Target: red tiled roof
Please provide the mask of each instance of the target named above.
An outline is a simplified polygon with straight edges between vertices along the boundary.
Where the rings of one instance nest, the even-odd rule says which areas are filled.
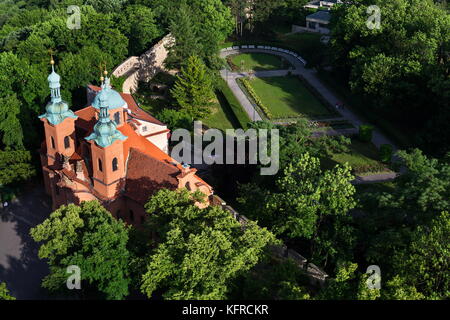
[[[160,189],[165,188],[175,190],[178,186],[178,181],[176,177],[179,173],[179,169],[172,165],[159,160],[153,157],[143,153],[139,150],[131,148],[127,166],[127,172],[125,190],[125,195],[141,204],[145,204],[150,196]]]
[[[134,131],[130,124],[125,124],[117,129],[122,133],[129,138],[123,142],[124,150],[124,158],[127,158],[131,148],[135,148],[145,154],[167,163],[177,163],[178,167],[181,168],[179,164],[167,154],[161,150],[152,143],[145,138],[146,137],[141,136]]]
[[[141,120],[156,124],[158,125],[165,126],[165,124],[160,121],[152,116],[151,115],[140,108],[138,106],[136,102],[131,94],[121,93],[120,94],[123,99],[124,99],[132,113],[133,117]],[[92,90],[97,92],[101,91],[101,87],[100,87],[93,85],[88,85],[88,87]]]
[[[96,109],[91,106],[89,106],[85,108],[77,111],[75,113],[78,117],[78,118],[75,123],[77,127],[79,127],[87,131],[88,131],[92,130],[96,122],[95,114],[97,113]]]

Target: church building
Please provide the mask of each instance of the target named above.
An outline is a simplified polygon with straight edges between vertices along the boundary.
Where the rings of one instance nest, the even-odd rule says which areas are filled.
[[[106,70],[101,87],[88,86],[88,107],[75,112],[71,111],[67,102],[62,100],[60,92],[60,76],[54,71],[54,63],[52,60],[52,72],[48,78],[51,95],[51,101],[47,104],[45,113],[39,117],[43,123],[45,130],[45,138],[40,149],[40,154],[46,192],[52,197],[54,209],[69,203],[79,204],[83,201],[98,200],[116,217],[136,226],[142,223],[145,217],[144,205],[152,194],[162,188],[173,189],[186,188],[193,192],[198,190],[205,194],[205,204],[197,204],[202,207],[207,206],[213,194],[213,188],[196,175],[196,169],[180,164],[168,155],[168,141],[171,133],[165,125],[141,109],[130,94],[119,93],[112,89]]]

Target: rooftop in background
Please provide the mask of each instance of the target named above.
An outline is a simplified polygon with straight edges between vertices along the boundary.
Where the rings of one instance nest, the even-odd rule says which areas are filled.
[[[314,13],[307,16],[306,19],[309,20],[313,21],[315,20],[319,22],[325,23],[329,23],[330,22],[331,16],[329,12],[327,11],[318,11]]]

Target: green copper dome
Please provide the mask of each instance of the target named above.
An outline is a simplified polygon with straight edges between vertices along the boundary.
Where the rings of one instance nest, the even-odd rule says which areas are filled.
[[[121,140],[123,141],[128,138],[120,132],[117,128],[114,122],[109,118],[108,107],[108,95],[103,90],[96,96],[98,97],[100,112],[99,119],[94,127],[94,131],[92,134],[85,138],[88,141],[94,140],[98,146],[105,148],[109,146],[117,140]]]
[[[44,118],[48,120],[52,125],[56,125],[62,122],[67,118],[71,118],[75,119],[79,118],[69,109],[68,103],[61,99],[60,90],[60,77],[55,71],[52,64],[52,72],[48,78],[49,85],[51,92],[51,101],[47,104],[46,109],[46,113],[38,117],[41,119]]]
[[[110,80],[107,76],[104,81],[106,82],[102,85],[102,89],[100,92],[94,99],[92,106],[96,108],[96,109],[100,109],[100,99],[104,99],[105,104],[108,108],[109,109],[114,109],[126,106],[127,105],[126,103],[121,96],[117,91],[113,90],[110,84]]]

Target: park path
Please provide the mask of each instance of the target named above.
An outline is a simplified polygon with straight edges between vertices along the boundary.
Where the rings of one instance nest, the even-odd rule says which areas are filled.
[[[234,50],[225,49],[221,51],[220,55],[223,59],[230,55],[249,52],[269,53],[275,55],[281,56],[290,62],[295,69],[291,73],[300,75],[324,97],[333,107],[338,102],[342,101],[323,84],[319,79],[315,70],[305,68],[303,63],[295,57],[290,54],[283,52],[267,49],[256,49],[232,49]],[[241,102],[251,119],[256,120],[260,120],[260,116],[252,118],[252,114],[257,114],[253,105],[237,84],[235,79],[249,75],[244,72],[231,72],[227,70],[222,70],[221,74],[230,87],[236,97]],[[384,144],[391,144],[395,153],[399,148],[388,138],[375,127],[372,142],[378,148]],[[365,123],[355,114],[346,108],[341,108],[336,111],[356,128]],[[289,70],[276,70],[272,71],[264,71],[256,72],[255,76],[259,77],[282,76],[286,75]]]
[[[243,91],[242,91],[237,82],[237,79],[246,76],[241,73],[233,73],[226,70],[221,70],[220,74],[221,74],[222,78],[226,81],[229,87],[232,91],[234,95],[242,106],[252,121],[261,121],[262,119],[258,113],[253,105]]]
[[[286,76],[289,71],[293,74],[297,74],[301,76],[323,96],[333,107],[336,103],[341,102],[345,105],[345,101],[342,101],[319,80],[316,70],[305,68],[304,63],[294,56],[288,53],[269,49],[256,48],[252,49],[232,49],[228,48],[221,51],[220,55],[223,59],[230,55],[255,52],[272,54],[282,57],[291,63],[293,70],[282,70],[263,71],[255,72],[255,77],[265,77]],[[237,83],[237,79],[248,76],[247,72],[233,72],[226,69],[220,71],[222,77],[227,83],[234,94],[252,120],[257,121],[261,120],[260,116],[253,105]],[[356,184],[374,183],[393,180],[398,176],[398,173],[391,172],[376,174],[359,176],[352,182]],[[344,119],[351,123],[355,128],[359,128],[359,126],[365,124],[363,120],[347,108],[340,108],[336,110],[340,115],[333,119],[327,120],[340,120]],[[372,143],[378,148],[384,144],[389,144],[392,146],[394,155],[398,148],[394,142],[387,137],[375,126],[373,132]],[[357,129],[346,129],[344,130],[333,130],[329,132],[331,135],[351,133],[357,133]],[[314,132],[315,136],[325,134],[322,132]],[[404,172],[404,167],[399,172]]]

